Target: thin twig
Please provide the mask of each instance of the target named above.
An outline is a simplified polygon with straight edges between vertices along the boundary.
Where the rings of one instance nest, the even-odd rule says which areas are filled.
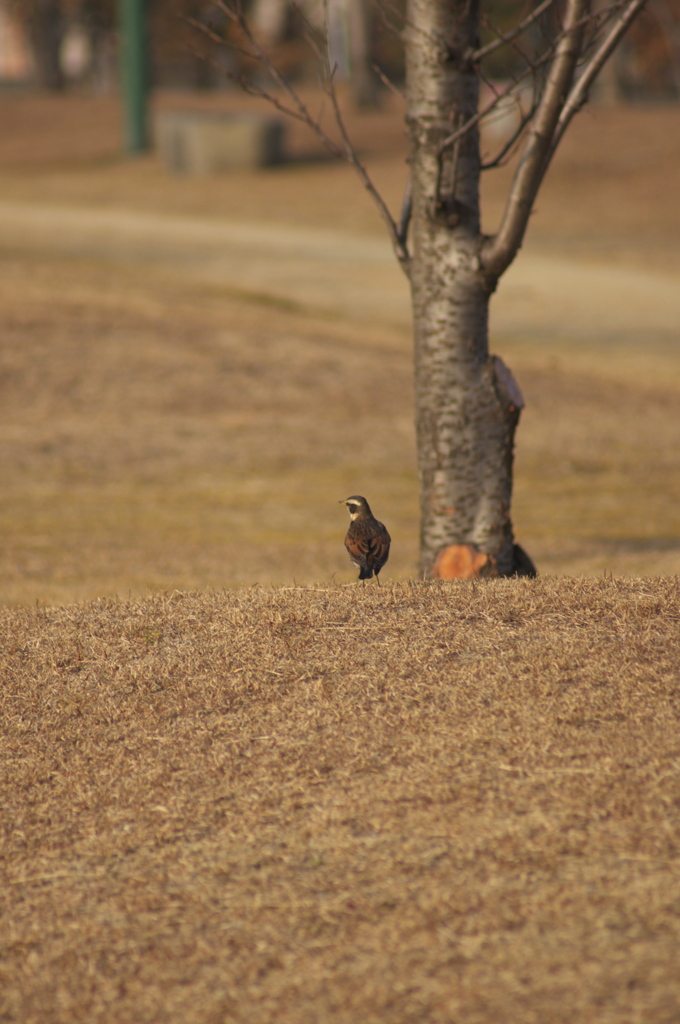
[[[529,27],[547,10],[557,1],[555,0],[545,0],[536,9],[513,29],[509,32],[504,34],[495,29],[490,24],[489,27],[497,34],[498,38],[492,42],[466,55],[467,60],[473,64],[479,63],[482,59],[523,33],[525,29]]]
[[[399,234],[398,228],[389,210],[357,154],[348,132],[341,112],[335,87],[335,68],[331,69],[328,58],[326,64],[326,80],[328,84],[328,92],[332,105],[337,126],[341,134],[345,148],[345,158],[356,170],[364,186],[375,202],[388,230],[397,259],[408,275],[410,260],[408,249]]]
[[[563,32],[557,45],[541,100],[526,138],[522,155],[511,188],[503,217],[497,234],[488,240],[482,251],[483,264],[492,281],[496,280],[512,261],[521,243],[539,186],[545,173],[552,149],[552,142],[565,97],[571,89],[580,53],[584,19],[583,12],[588,0],[568,0],[565,12]]]
[[[257,42],[239,3],[236,9],[231,8],[222,0],[216,0],[219,6],[242,30],[253,50],[252,57],[264,66],[273,80],[291,98],[294,109],[288,107],[266,89],[255,85],[242,76],[228,76],[234,79],[250,94],[266,100],[283,113],[310,126],[331,154],[337,157],[343,157],[342,150],[326,133],[317,119],[312,116],[303,100],[289,82],[278,70],[269,56]]]
[[[587,100],[589,91],[595,79],[634,19],[648,0],[631,0],[627,7],[623,10],[610,31],[610,33],[590,59],[583,72],[573,87],[562,109],[555,131],[549,157],[553,154],[572,118]]]
[[[387,16],[385,8],[388,6],[379,0],[376,6],[382,23],[386,30],[398,40],[401,41],[402,37],[403,26],[399,26],[395,23],[390,22]]]
[[[511,95],[525,79],[536,72],[541,65],[546,63],[551,59],[552,51],[546,51],[539,60],[526,69],[514,80],[501,90],[494,90],[494,97],[483,109],[473,116],[458,129],[448,136],[438,146],[438,156],[449,146],[457,142],[459,138],[466,134],[477,124],[497,107],[502,100]]]
[[[506,142],[493,160],[481,163],[480,170],[483,171],[502,166],[504,160],[511,155],[527,126],[535,114],[538,104],[538,100],[534,100],[528,112],[521,115],[520,123],[511,136]]]
[[[519,124],[494,158],[489,161],[483,161],[480,165],[480,170],[484,171],[501,166],[510,158],[527,126],[530,122],[538,106],[540,99],[540,91],[538,87],[538,75],[534,73],[532,86],[532,101],[526,114],[522,102],[521,95],[512,95],[519,117]],[[481,80],[497,95],[498,90],[492,81],[487,79],[481,70],[477,71]],[[500,117],[504,114],[499,105],[496,109],[500,111]],[[492,124],[494,119],[490,118],[487,123]]]
[[[472,117],[453,133],[445,138],[439,145],[438,155],[446,148],[454,143],[473,128],[499,105],[501,101],[512,94],[526,78],[537,73],[541,68],[550,61],[555,50],[559,45],[565,34],[563,29],[558,40],[551,40],[543,54],[537,59],[532,61],[524,55],[527,65],[523,72],[516,77],[501,90],[497,90],[492,86],[494,97],[484,108]],[[572,33],[583,28],[589,23],[607,19],[615,11],[621,8],[621,0],[617,0],[613,4],[594,13],[589,13],[580,18],[570,29]],[[647,0],[637,0],[642,4]]]
[[[373,63],[371,65],[372,69],[376,74],[384,85],[395,95],[399,97],[403,101],[405,101],[405,96],[377,64]]]
[[[244,75],[231,71],[217,60],[193,47],[189,47],[189,52],[210,64],[222,73],[228,80],[233,82],[247,94],[259,99],[263,99],[287,117],[309,126],[311,122],[307,116],[288,106],[267,90],[253,82]],[[344,155],[342,150],[327,137],[323,144],[336,158],[343,159]],[[248,53],[234,46],[235,52]]]
[[[279,72],[268,53],[258,43],[244,14],[240,0],[231,6],[224,0],[214,0],[230,20],[239,27],[251,47],[251,51],[230,43],[231,48],[261,64],[275,83],[282,89],[292,102],[292,106],[288,106],[267,89],[252,82],[244,76],[223,69],[226,76],[237,83],[247,93],[268,102],[283,114],[307,125],[317,136],[328,151],[337,158],[344,160],[354,167],[362,183],[373,199],[387,227],[398,262],[409,276],[410,257],[405,241],[387,206],[359,157],[348,133],[340,107],[335,86],[335,69],[331,68],[327,48],[323,51],[314,44],[313,48],[322,61],[325,77],[325,89],[333,107],[334,116],[343,144],[339,146],[324,130],[319,119],[314,117],[291,83]],[[199,22],[192,20],[193,25],[211,38],[223,43],[224,39]],[[308,42],[312,43],[311,30]]]
[[[321,48],[314,37],[316,33],[316,31],[300,6],[296,2],[291,2],[291,8],[297,18],[302,22],[304,29],[302,35],[305,40],[316,57],[321,62],[323,62],[323,56]]]

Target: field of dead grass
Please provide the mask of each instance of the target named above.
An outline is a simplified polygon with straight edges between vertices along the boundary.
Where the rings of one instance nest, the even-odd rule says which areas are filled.
[[[105,600],[66,608],[0,610],[2,693],[2,896],[0,1018],[20,1024],[89,1022],[385,1022],[670,1024],[680,1017],[680,584],[676,580],[546,580],[437,584],[418,583],[168,594],[137,601]]]
[[[325,284],[306,280],[311,261],[300,264],[295,302],[271,288],[267,272],[283,261],[295,268],[296,253],[271,259],[248,289],[230,280],[228,269],[201,276],[201,253],[181,234],[167,231],[140,253],[122,249],[119,237],[82,249],[53,210],[71,210],[75,230],[103,208],[129,220],[136,213],[192,217],[191,225],[273,224],[280,239],[287,229],[342,229],[361,241],[382,228],[350,169],[320,162],[200,180],[168,178],[154,158],[121,161],[114,101],[73,96],[58,100],[27,95],[1,99],[0,176],[5,220],[0,245],[0,369],[2,489],[0,496],[0,603],[47,604],[171,589],[353,579],[342,545],[345,512],[335,502],[351,493],[366,493],[395,538],[387,575],[411,577],[417,560],[418,509],[415,471],[409,323],[403,314],[354,311],[351,288],[330,263]],[[680,204],[676,187],[680,113],[668,110],[589,111],[579,119],[542,193],[525,256],[538,275],[547,255],[574,278],[573,289],[540,302],[531,275],[502,285],[493,322],[493,348],[511,364],[528,401],[518,435],[515,516],[517,535],[544,573],[672,574],[680,571],[680,418],[680,358],[672,308],[654,325],[636,303],[656,267],[664,282],[679,265]],[[405,175],[402,112],[389,106],[382,114],[352,115],[352,131],[394,206]],[[488,216],[497,216],[506,171],[485,184]],[[600,295],[598,289],[625,269],[632,287]],[[318,283],[343,295],[342,310],[324,306]],[[364,286],[380,294],[382,269],[367,267]],[[12,210],[35,212],[30,230],[7,218]],[[294,156],[310,145],[294,129],[291,144]],[[160,104],[197,101],[161,96]],[[203,102],[235,103],[229,94]]]
[[[0,598],[5,603],[54,603],[167,589],[354,579],[342,545],[347,515],[337,502],[351,493],[366,493],[395,539],[387,576],[412,576],[417,556],[417,491],[414,456],[409,336],[379,324],[357,325],[222,295],[207,287],[180,285],[91,263],[4,257],[0,278],[0,304],[3,314],[0,530]],[[518,535],[545,573],[674,573],[680,568],[680,480],[676,469],[680,438],[680,363],[661,355],[612,360],[610,352],[566,355],[560,347],[538,350],[508,341],[502,350],[520,379],[528,402],[518,439],[515,515]]]

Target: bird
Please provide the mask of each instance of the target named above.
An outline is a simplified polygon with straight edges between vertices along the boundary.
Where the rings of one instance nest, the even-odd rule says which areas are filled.
[[[352,564],[360,569],[359,580],[371,579],[374,575],[380,586],[378,576],[389,557],[391,538],[385,526],[374,517],[366,498],[355,495],[339,502],[347,507],[350,515],[350,525],[344,542]]]

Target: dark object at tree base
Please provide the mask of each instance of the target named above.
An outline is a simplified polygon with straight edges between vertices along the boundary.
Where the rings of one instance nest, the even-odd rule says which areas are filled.
[[[475,544],[457,544],[442,548],[437,555],[431,573],[431,579],[463,579],[499,577],[493,557],[483,552]],[[511,572],[505,575],[532,578],[537,577],[537,571],[531,559],[520,545],[513,544],[513,567]]]
[[[533,561],[520,545],[514,543],[513,548],[513,576],[533,578],[537,577],[538,573]]]

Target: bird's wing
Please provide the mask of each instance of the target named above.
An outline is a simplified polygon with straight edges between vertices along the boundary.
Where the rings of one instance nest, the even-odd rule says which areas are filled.
[[[385,529],[384,533],[376,534],[368,540],[368,551],[372,560],[376,563],[384,564],[389,556],[390,544],[390,537]]]
[[[354,537],[347,536],[345,539],[345,545],[347,550],[351,556],[358,557],[365,559],[370,549],[370,538],[352,536]]]

